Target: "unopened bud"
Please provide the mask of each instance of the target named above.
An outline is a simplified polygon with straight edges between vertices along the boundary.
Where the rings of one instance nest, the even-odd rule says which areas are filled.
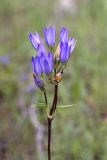
[[[61,73],[57,73],[55,77],[55,81],[58,83],[62,80],[62,74]]]
[[[58,61],[60,58],[60,45],[58,45],[54,55],[55,55],[55,57]]]
[[[37,74],[33,73],[33,77],[35,82],[35,84],[40,90],[44,91],[45,90],[43,81],[37,76],[35,75]]]

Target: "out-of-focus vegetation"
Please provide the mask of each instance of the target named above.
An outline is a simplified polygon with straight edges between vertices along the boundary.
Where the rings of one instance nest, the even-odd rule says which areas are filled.
[[[42,29],[46,26],[53,25],[57,27],[58,32],[63,25],[71,30],[71,34],[77,38],[77,47],[72,55],[71,60],[68,64],[64,75],[63,80],[59,86],[59,105],[74,104],[79,104],[76,106],[58,111],[53,123],[52,148],[52,152],[53,160],[107,160],[107,0],[76,0],[66,1],[46,0],[42,1],[32,0],[29,1],[25,0],[1,0],[0,3],[0,160],[40,160],[37,157],[37,151],[35,142],[36,132],[32,124],[28,114],[28,111],[31,104],[45,101],[41,91],[37,90],[32,79],[31,62],[31,56],[36,54],[30,43],[28,38],[29,32],[34,32],[38,31],[41,35],[43,37]],[[37,107],[38,110],[40,123],[45,127],[44,138],[45,139],[44,146],[44,151],[46,154],[47,148],[47,134],[46,129],[47,125],[46,114],[46,110]],[[51,101],[53,92],[49,88],[49,99]]]

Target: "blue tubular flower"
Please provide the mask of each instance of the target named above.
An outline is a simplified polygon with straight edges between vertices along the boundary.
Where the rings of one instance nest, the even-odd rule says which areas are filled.
[[[76,44],[76,39],[74,38],[70,38],[68,42],[68,44],[70,47],[70,56],[71,54],[75,48]]]
[[[60,42],[67,43],[68,42],[68,38],[69,30],[65,28],[62,28],[60,34]]]
[[[38,53],[42,53],[42,52],[46,53],[46,49],[43,43],[42,42],[39,46]]]
[[[46,75],[50,74],[50,69],[48,61],[45,59],[44,60],[43,64],[44,68],[43,66],[44,69],[44,73],[48,74]]]
[[[46,57],[46,53],[42,52],[39,54],[40,61],[42,68],[44,74],[44,60]]]
[[[51,27],[51,26],[47,29],[46,27],[44,30],[44,35],[45,41],[48,47],[50,46],[54,46],[55,45],[56,31],[55,27]]]
[[[44,91],[45,90],[44,86],[45,86],[42,80],[34,74],[33,75],[35,84],[39,89],[40,87],[40,90]]]
[[[40,61],[40,59],[37,55],[36,58],[32,57],[32,62],[35,74],[37,75],[41,75],[43,72],[42,67]]]
[[[50,71],[51,73],[54,67],[54,57],[52,53],[48,53],[47,59],[49,64]]]
[[[38,54],[36,57],[32,57],[33,70],[34,74],[34,80],[37,87],[44,91],[44,84],[41,78],[43,74],[47,75],[49,81],[53,83],[58,83],[60,82],[62,78],[63,66],[64,65],[66,64],[70,57],[76,45],[76,39],[74,38],[70,38],[69,40],[69,30],[66,28],[62,28],[60,32],[60,41],[57,46],[56,51],[54,51],[54,48],[56,36],[56,28],[51,26],[48,28],[44,28],[44,38],[49,50],[51,50],[51,52],[47,52],[47,51],[40,36],[37,32],[34,34],[30,33],[29,38],[34,48],[37,50]]]
[[[43,52],[39,53],[38,57],[39,55],[41,66],[46,56],[46,53],[44,52]]]
[[[68,60],[70,56],[70,45],[69,47],[68,43],[65,43],[61,42],[60,45],[60,59],[63,64],[65,64]]]
[[[39,34],[37,32],[34,34],[30,33],[29,38],[31,42],[31,43],[36,50],[38,51],[39,49],[40,44],[42,44],[42,40]]]
[[[53,58],[53,54],[52,53],[48,53],[48,54],[44,59],[43,63],[43,67],[44,73],[48,74],[47,75],[51,73],[53,71],[54,65]]]

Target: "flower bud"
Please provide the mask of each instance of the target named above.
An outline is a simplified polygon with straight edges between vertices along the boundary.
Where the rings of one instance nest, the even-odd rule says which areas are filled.
[[[54,54],[55,57],[58,61],[60,58],[60,45],[58,45],[56,50]]]
[[[44,92],[45,88],[44,86],[45,86],[43,82],[40,78],[36,76],[37,75],[33,73],[33,76],[35,84],[42,92],[43,90]]]
[[[62,80],[62,74],[61,73],[57,73],[55,77],[55,81],[58,83]]]

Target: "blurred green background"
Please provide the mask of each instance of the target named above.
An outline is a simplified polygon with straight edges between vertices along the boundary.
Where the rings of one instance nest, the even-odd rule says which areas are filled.
[[[31,63],[31,56],[36,53],[29,41],[28,36],[30,32],[39,32],[43,38],[43,33],[42,31],[45,26],[54,25],[57,29],[57,44],[59,39],[58,38],[61,27],[67,27],[71,31],[70,35],[74,36],[77,40],[77,46],[68,64],[62,81],[59,86],[59,98],[58,102],[60,105],[77,104],[77,106],[61,110],[58,111],[53,122],[52,135],[52,160],[107,160],[107,0],[38,0],[0,0],[0,160],[42,160],[47,159],[47,128],[46,109],[38,108],[38,107],[31,109],[31,104],[40,102],[44,102],[44,98],[41,92],[35,87],[32,76]],[[53,93],[52,88],[48,88],[49,98],[50,105],[52,100]],[[35,119],[39,123],[40,131],[34,124]],[[41,138],[43,138],[43,142],[41,142]],[[43,131],[42,135],[39,134]]]

